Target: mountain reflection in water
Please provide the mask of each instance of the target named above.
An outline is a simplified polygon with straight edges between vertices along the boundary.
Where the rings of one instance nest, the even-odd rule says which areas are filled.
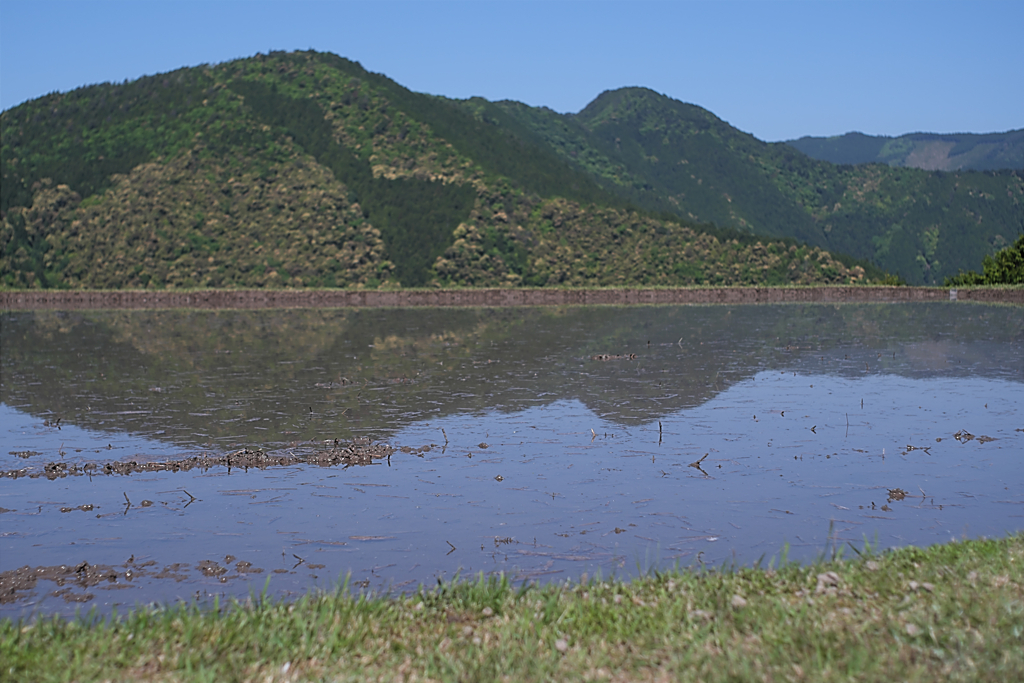
[[[156,460],[249,448],[293,455],[361,440],[416,448],[364,467],[325,468],[302,464],[229,474],[221,468],[200,472],[0,480],[4,533],[0,569],[77,562],[122,565],[129,555],[191,566],[170,587],[137,571],[133,590],[96,596],[96,605],[188,597],[198,591],[246,594],[252,575],[200,572],[198,563],[222,554],[265,565],[314,552],[324,556],[273,575],[279,591],[301,591],[347,573],[378,588],[429,582],[456,572],[507,571],[524,578],[567,577],[594,571],[625,573],[656,563],[758,559],[792,543],[794,558],[876,537],[884,547],[1020,529],[1022,469],[1021,386],[1024,379],[1024,308],[946,303],[867,305],[557,307],[512,309],[338,309],[324,310],[9,312],[2,314],[1,468],[39,474],[45,462],[86,463]],[[43,589],[5,609],[65,609]],[[953,439],[958,428],[993,441]],[[889,502],[890,489],[909,495]]]

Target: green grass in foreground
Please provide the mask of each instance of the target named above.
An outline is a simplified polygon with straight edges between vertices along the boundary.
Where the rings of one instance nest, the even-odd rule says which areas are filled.
[[[181,608],[158,612],[142,610],[88,627],[82,622],[46,618],[29,625],[0,620],[0,679],[13,681],[154,680],[160,681],[531,680],[857,681],[1024,680],[1024,533],[999,540],[968,541],[809,566],[790,564],[776,570],[694,571],[661,573],[628,582],[592,580],[520,589],[499,578],[457,582],[409,597],[355,598],[344,592],[310,595],[294,603],[261,602],[214,611]]]

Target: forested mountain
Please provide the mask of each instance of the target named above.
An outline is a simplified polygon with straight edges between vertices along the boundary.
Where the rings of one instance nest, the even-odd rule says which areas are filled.
[[[765,284],[878,281],[883,271],[828,249],[861,254],[914,281],[972,267],[1021,232],[1021,180],[1015,173],[945,175],[873,166],[870,173],[811,160],[786,145],[765,145],[701,110],[637,88],[606,93],[577,115],[567,116],[510,102],[458,101],[415,93],[334,54],[276,53],[42,97],[1,113],[0,287],[316,286]],[[885,264],[917,263],[924,258],[924,268],[895,268]]]
[[[952,134],[914,133],[896,137],[884,136],[871,136],[856,132],[830,137],[815,137],[807,136],[785,142],[813,158],[839,164],[879,163],[930,170],[954,171],[961,170],[1024,170],[1024,128],[1001,133],[977,134],[956,133]]]
[[[789,236],[818,247],[866,259],[914,284],[938,284],[961,269],[978,268],[983,258],[1012,243],[1024,230],[1024,180],[1020,171],[942,173],[879,165],[841,166],[815,160],[782,143],[768,144],[740,131],[700,107],[677,101],[644,88],[627,88],[603,93],[578,114],[564,115],[514,102],[500,102],[496,105],[544,138],[561,157],[589,171],[605,188],[642,207],[763,234]],[[463,105],[482,116],[481,101],[467,100]]]

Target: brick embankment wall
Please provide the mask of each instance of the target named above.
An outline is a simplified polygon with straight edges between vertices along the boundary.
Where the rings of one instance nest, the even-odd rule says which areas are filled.
[[[95,291],[59,290],[0,291],[0,310],[158,309],[165,308],[236,309],[322,307],[415,307],[476,306],[493,307],[601,304],[606,305],[651,304],[737,304],[819,302],[824,303],[888,303],[950,300],[950,289],[943,288],[874,286],[870,287],[710,287],[667,289],[481,289],[393,291],[369,290],[297,290]],[[957,301],[1024,304],[1024,289],[971,288],[957,290]]]

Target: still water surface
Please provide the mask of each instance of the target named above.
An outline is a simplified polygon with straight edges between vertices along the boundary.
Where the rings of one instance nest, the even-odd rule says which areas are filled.
[[[333,586],[347,574],[358,587],[397,591],[481,572],[504,572],[520,580],[575,580],[582,574],[628,576],[654,567],[768,560],[788,546],[789,558],[807,560],[866,542],[888,547],[1018,531],[1024,528],[1024,308],[943,302],[938,304],[188,311],[3,312],[0,422],[0,573],[22,567],[110,565],[117,576],[92,585],[43,581],[0,604],[7,616],[196,599],[261,591],[286,596]],[[103,475],[106,463],[163,461],[248,448],[300,458],[335,441],[359,439],[413,448],[361,467],[282,466]],[[52,462],[99,465],[92,476],[36,477]]]

